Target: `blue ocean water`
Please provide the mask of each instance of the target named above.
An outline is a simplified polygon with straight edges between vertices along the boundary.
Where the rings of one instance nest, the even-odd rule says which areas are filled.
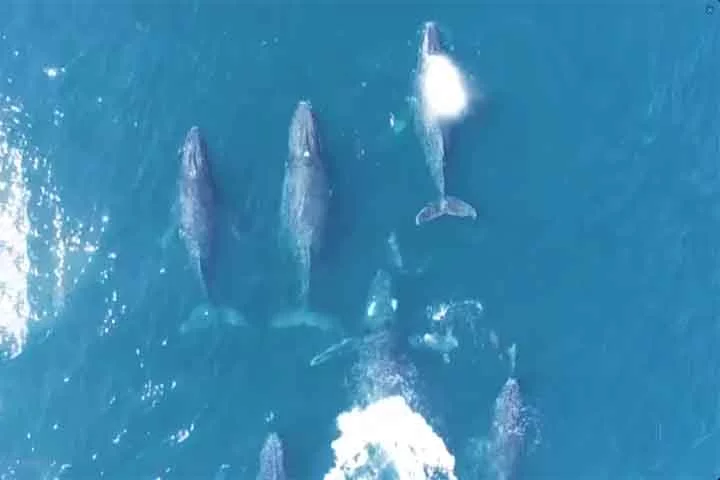
[[[334,193],[326,248],[313,273],[311,302],[350,329],[362,313],[373,271],[387,262],[387,234],[396,231],[404,262],[417,271],[397,278],[401,330],[422,329],[427,304],[471,297],[485,306],[478,328],[495,330],[503,345],[518,344],[517,374],[527,400],[540,414],[542,441],[522,461],[518,478],[711,478],[720,474],[720,394],[717,257],[720,138],[717,80],[720,74],[720,10],[711,14],[697,1],[679,6],[387,6],[233,6],[219,2],[32,2],[11,0],[0,7],[0,86],[3,136],[21,157],[30,201],[29,280],[30,336],[22,354],[0,364],[0,478],[254,478],[269,415],[283,439],[288,473],[294,479],[321,478],[331,463],[336,414],[349,407],[346,361],[311,370],[308,359],[335,339],[320,331],[266,328],[272,313],[290,302],[288,269],[275,260],[279,201],[290,116],[298,99],[311,98],[320,121]],[[176,328],[201,296],[180,244],[162,248],[160,240],[170,226],[181,139],[192,124],[200,125],[207,138],[227,219],[246,233],[237,238],[221,227],[215,287],[219,297],[245,313],[253,326],[247,329],[214,328],[181,337]],[[478,221],[444,219],[416,228],[413,216],[434,194],[408,108],[421,23],[438,21],[454,56],[485,99],[455,131],[448,161],[448,190],[477,207]],[[425,412],[455,454],[461,471],[475,460],[466,445],[469,438],[487,433],[493,400],[508,373],[494,348],[469,342],[467,331],[458,333],[462,345],[448,365],[430,353],[409,351],[418,369]],[[388,126],[391,113],[409,126],[398,134]]]

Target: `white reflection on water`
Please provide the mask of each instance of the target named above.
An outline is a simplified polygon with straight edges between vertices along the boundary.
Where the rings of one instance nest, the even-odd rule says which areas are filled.
[[[27,321],[30,316],[27,281],[30,269],[27,240],[30,229],[30,224],[27,207],[29,197],[23,174],[23,150],[9,144],[4,119],[0,119],[0,344],[5,355],[15,357],[21,352],[27,336]],[[18,109],[11,107],[3,107],[3,118],[7,112],[18,113]]]
[[[101,238],[109,222],[109,216],[102,214],[92,215],[98,220],[89,225],[71,217],[63,208],[60,195],[54,183],[51,162],[37,153],[25,136],[33,129],[20,103],[6,96],[0,96],[0,358],[13,358],[21,354],[27,342],[30,322],[56,317],[64,308],[66,299],[91,264],[98,250]]]

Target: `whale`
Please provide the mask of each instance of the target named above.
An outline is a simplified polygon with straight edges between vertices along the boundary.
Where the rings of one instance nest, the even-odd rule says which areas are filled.
[[[519,381],[515,374],[515,369],[517,350],[515,343],[508,350],[510,361],[510,374],[502,387],[495,400],[490,434],[485,453],[489,463],[489,472],[493,478],[504,479],[513,478],[517,462],[525,444],[525,438],[531,429],[536,429],[536,422],[530,414],[531,410],[523,404]]]
[[[288,134],[288,155],[285,163],[284,176],[282,187],[280,215],[280,246],[291,253],[299,285],[296,304],[292,309],[283,311],[274,315],[270,322],[271,327],[280,329],[296,327],[311,327],[325,332],[339,330],[338,322],[327,315],[310,310],[308,303],[313,260],[323,247],[331,191],[322,154],[317,122],[311,102],[307,100],[300,100],[296,106],[291,119]]]
[[[370,283],[366,305],[366,312],[361,321],[359,335],[345,337],[316,355],[310,361],[310,366],[316,366],[326,362],[331,359],[353,351],[372,346],[376,349],[387,346],[390,342],[390,330],[395,321],[395,316],[398,306],[398,301],[393,295],[392,279],[389,273],[381,267],[375,273]]]
[[[476,219],[477,215],[475,208],[465,201],[446,193],[445,174],[446,148],[449,130],[453,121],[440,112],[436,112],[432,107],[433,101],[432,95],[439,95],[428,86],[428,74],[435,72],[438,64],[442,64],[442,68],[449,68],[451,73],[455,75],[456,69],[450,63],[441,43],[439,30],[436,22],[426,22],[423,27],[415,86],[416,111],[415,115],[417,131],[423,146],[425,160],[437,192],[437,198],[427,203],[417,214],[415,220],[416,226],[446,215]]]
[[[283,446],[279,436],[274,431],[268,434],[264,443],[259,456],[259,471],[256,480],[286,480],[284,464]]]
[[[192,126],[187,133],[181,150],[176,203],[173,209],[178,214],[177,223],[177,231],[184,245],[188,258],[200,285],[204,302],[194,308],[187,319],[180,326],[179,331],[183,333],[209,326],[218,321],[235,326],[243,326],[247,324],[240,313],[231,308],[215,304],[210,286],[213,273],[215,232],[216,228],[216,190],[206,143],[198,126]]]
[[[179,229],[179,234],[186,248],[190,261],[203,289],[203,293],[207,295],[215,231],[215,189],[207,153],[207,146],[197,126],[193,126],[187,133],[182,149],[181,166],[179,177],[178,199],[180,208]]]
[[[316,122],[311,103],[306,100],[301,100],[297,104],[290,123],[288,142],[288,156],[285,167],[281,204],[281,218],[283,237],[290,247],[299,270],[300,285],[299,296],[302,304],[306,304],[310,285],[312,257],[317,254],[323,244],[330,192],[325,167],[321,153]]]

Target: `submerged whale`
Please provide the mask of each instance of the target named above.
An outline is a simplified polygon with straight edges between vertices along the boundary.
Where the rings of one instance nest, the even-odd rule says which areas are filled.
[[[259,471],[257,476],[257,480],[286,480],[286,476],[284,466],[284,459],[282,443],[277,433],[272,432],[268,435],[259,455]]]
[[[344,338],[313,357],[310,362],[310,366],[315,366],[321,364],[338,355],[372,345],[376,348],[388,345],[390,338],[390,329],[393,324],[398,305],[397,299],[393,298],[392,281],[389,273],[383,269],[378,269],[374,275],[369,288],[365,314],[361,326],[361,336],[349,337]]]
[[[476,209],[463,200],[446,194],[444,168],[447,138],[451,121],[460,115],[466,101],[464,89],[460,75],[455,66],[450,62],[441,45],[439,31],[435,22],[426,22],[423,31],[415,87],[416,109],[416,128],[423,144],[426,162],[438,193],[438,198],[428,203],[416,216],[416,225],[433,220],[444,215],[477,218]],[[447,94],[448,89],[452,95]]]
[[[312,256],[317,253],[322,245],[330,194],[324,163],[321,154],[316,122],[310,102],[300,100],[293,114],[289,129],[288,147],[289,153],[285,168],[281,205],[281,220],[284,238],[288,242],[299,269],[300,285],[299,296],[303,305],[307,302],[310,283]]]
[[[194,125],[187,133],[182,149],[178,194],[178,199],[180,211],[179,222],[179,234],[184,243],[193,268],[200,281],[204,294],[207,295],[210,272],[212,248],[214,240],[215,220],[214,216],[215,198],[214,185],[207,153],[207,147],[198,127]]]
[[[526,446],[528,433],[535,436],[535,444],[539,443],[539,424],[534,409],[524,404],[519,383],[515,373],[517,349],[515,343],[507,350],[510,358],[510,374],[496,397],[493,411],[492,424],[485,450],[488,472],[491,478],[505,480],[513,478],[516,470],[518,461]]]
[[[183,242],[194,271],[199,281],[206,303],[197,306],[180,328],[181,333],[207,326],[217,320],[233,325],[245,325],[245,321],[239,313],[230,308],[212,305],[210,285],[212,274],[215,235],[216,193],[206,144],[197,126],[192,126],[186,135],[181,154],[181,161],[178,182],[178,196],[175,208],[179,209],[178,216],[178,233]]]

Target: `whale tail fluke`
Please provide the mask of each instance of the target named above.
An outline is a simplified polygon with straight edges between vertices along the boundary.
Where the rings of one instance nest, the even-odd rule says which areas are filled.
[[[235,327],[248,326],[246,319],[241,313],[232,308],[223,306],[214,306],[207,303],[203,303],[195,307],[191,312],[185,322],[180,325],[179,331],[182,335],[196,330],[208,328],[216,325],[223,324]]]
[[[310,310],[304,307],[301,307],[293,310],[285,310],[274,315],[270,322],[271,327],[277,329],[282,329],[302,327],[317,329],[326,332],[333,332],[339,330],[339,326],[335,320],[331,316]]]
[[[419,225],[433,220],[444,215],[448,215],[458,217],[466,217],[477,218],[477,213],[474,207],[459,198],[451,196],[445,196],[438,200],[430,202],[423,208],[419,212],[416,217],[416,224]]]

